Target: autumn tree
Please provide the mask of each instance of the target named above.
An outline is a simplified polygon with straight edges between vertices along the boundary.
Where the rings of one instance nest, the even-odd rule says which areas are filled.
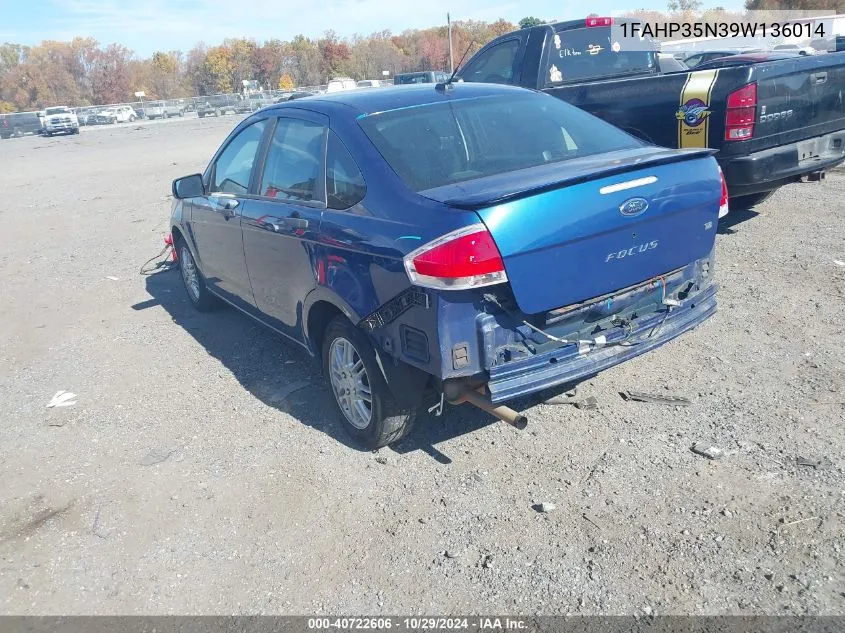
[[[351,53],[348,45],[343,41],[338,38],[334,31],[329,30],[325,32],[324,36],[317,42],[318,49],[321,57],[321,76],[327,80],[333,77],[344,73],[344,65],[350,59]]]
[[[130,83],[129,64],[132,54],[128,48],[117,44],[111,44],[103,50],[98,51],[93,61],[91,72],[91,84],[94,103],[104,104],[124,102],[132,98],[133,94]]]
[[[293,90],[295,86],[292,78],[289,74],[285,73],[280,77],[278,84],[279,89],[287,91]]]
[[[154,53],[150,61],[149,93],[158,98],[173,98],[181,95],[182,74],[182,52],[174,51],[169,53],[159,52]]]
[[[702,0],[669,0],[667,7],[670,12],[675,13],[695,13],[702,7]]]
[[[198,87],[201,94],[210,94],[223,92],[227,93],[233,91],[233,76],[235,69],[235,64],[232,56],[232,52],[227,46],[217,46],[209,49],[205,57]]]
[[[831,13],[841,13],[845,12],[845,0],[745,0],[745,9],[758,11],[763,10],[768,11],[779,10],[802,11],[825,11]]]

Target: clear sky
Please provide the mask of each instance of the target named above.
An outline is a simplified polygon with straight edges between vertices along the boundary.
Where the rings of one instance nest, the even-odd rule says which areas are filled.
[[[409,28],[424,28],[445,23],[447,10],[454,20],[469,19],[493,21],[501,17],[515,23],[527,14],[546,19],[576,19],[592,12],[608,16],[620,11],[642,8],[665,10],[666,2],[662,0],[594,0],[590,2],[539,0],[517,1],[509,0],[147,0],[0,0],[0,40],[32,45],[46,39],[70,40],[75,36],[91,36],[104,44],[115,42],[125,45],[141,56],[147,56],[157,50],[187,50],[200,40],[214,45],[226,37],[249,37],[261,41],[272,38],[289,39],[299,33],[316,38],[330,28],[343,37],[388,29],[396,33]],[[742,0],[706,0],[704,6],[722,6],[728,9],[740,9]]]

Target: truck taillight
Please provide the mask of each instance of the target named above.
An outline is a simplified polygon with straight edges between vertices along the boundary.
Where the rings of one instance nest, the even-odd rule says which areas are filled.
[[[751,83],[733,92],[728,95],[725,125],[725,141],[744,140],[752,138],[756,119],[757,91],[756,83]]]
[[[613,20],[611,17],[591,17],[585,19],[586,27],[607,27],[612,26]]]
[[[729,198],[726,180],[721,167],[719,167],[719,173],[721,181],[721,191],[720,204],[718,218],[722,218],[729,214]]]
[[[428,243],[405,256],[404,263],[409,278],[413,284],[430,288],[459,290],[485,286],[506,282],[507,278],[502,258],[490,233],[484,225],[479,223],[449,233]]]

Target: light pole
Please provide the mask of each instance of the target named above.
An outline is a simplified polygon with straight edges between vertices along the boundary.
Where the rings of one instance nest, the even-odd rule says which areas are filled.
[[[454,73],[453,57],[452,38],[452,33],[450,15],[447,11],[448,36],[449,52],[450,70],[450,74]]]

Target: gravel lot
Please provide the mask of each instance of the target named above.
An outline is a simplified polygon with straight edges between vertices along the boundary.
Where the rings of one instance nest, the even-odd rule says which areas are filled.
[[[524,403],[532,422],[522,433],[465,406],[422,420],[414,434],[394,449],[364,453],[347,444],[312,361],[232,309],[201,315],[191,309],[176,272],[139,277],[139,265],[159,250],[168,224],[170,179],[200,170],[236,119],[225,117],[83,130],[77,137],[0,140],[0,169],[5,187],[0,224],[0,611],[7,614],[322,613],[723,614],[728,613],[845,614],[845,350],[845,268],[833,260],[845,260],[845,172],[830,173],[825,183],[790,185],[753,212],[734,211],[718,236],[720,311],[700,329],[579,387],[579,396],[595,396],[598,410]],[[628,389],[689,397],[689,408],[623,401],[617,392]],[[724,449],[724,458],[713,462],[689,451],[698,439]],[[45,408],[59,389],[77,394],[75,406]],[[545,514],[532,507],[541,502],[557,506]],[[817,467],[798,464],[797,457],[822,461]],[[289,384],[309,383],[286,396]]]

